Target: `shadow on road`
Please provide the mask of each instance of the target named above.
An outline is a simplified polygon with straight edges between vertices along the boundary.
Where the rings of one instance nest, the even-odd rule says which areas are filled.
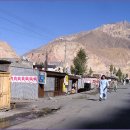
[[[86,100],[95,101],[99,101],[99,99],[94,99],[90,98],[92,99],[88,99]]]
[[[127,105],[127,108],[120,109],[118,113],[117,111],[117,114],[111,118],[104,120],[89,122],[86,121],[84,124],[83,122],[79,123],[79,125],[75,128],[86,129],[130,129],[130,105],[128,107]],[[130,103],[130,102],[129,100],[129,105]]]

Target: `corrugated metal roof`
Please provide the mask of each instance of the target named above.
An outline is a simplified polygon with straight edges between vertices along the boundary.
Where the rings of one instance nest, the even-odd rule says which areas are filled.
[[[5,60],[0,60],[0,64],[11,64],[11,61]]]

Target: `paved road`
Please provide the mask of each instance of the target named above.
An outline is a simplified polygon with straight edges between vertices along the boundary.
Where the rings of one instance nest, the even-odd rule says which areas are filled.
[[[86,129],[93,128],[101,129],[102,128],[130,128],[130,123],[129,119],[130,115],[130,85],[128,85],[124,87],[124,86],[118,89],[117,92],[108,93],[108,99],[102,102],[98,101],[99,95],[88,95],[84,94],[80,97],[75,98],[67,100],[67,102],[63,103],[63,108],[58,111],[57,112],[47,116],[33,120],[14,126],[10,127],[10,129],[13,128],[20,128],[25,129],[23,128],[37,129],[41,129],[39,128],[46,129],[55,129],[64,128],[68,129],[77,128],[82,128]]]

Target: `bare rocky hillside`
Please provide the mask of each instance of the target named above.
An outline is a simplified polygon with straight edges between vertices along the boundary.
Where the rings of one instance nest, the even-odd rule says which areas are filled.
[[[10,44],[5,43],[7,42],[0,41],[0,58],[19,58],[17,54],[15,52],[9,45]]]
[[[115,24],[114,23],[112,24],[108,24],[101,26],[103,27],[98,28],[98,30],[100,30],[114,37],[119,37],[124,38],[130,40],[130,23],[126,21],[122,21],[124,22],[119,22]]]
[[[71,65],[72,63],[73,58],[75,57],[77,52],[80,48],[84,48],[89,57],[88,64],[88,68],[90,67],[96,72],[105,73],[109,71],[109,65],[112,64],[117,67],[121,67],[124,71],[126,73],[130,72],[130,23],[129,23],[125,21],[117,23],[104,25],[91,31],[83,32],[71,35],[65,36],[60,37],[55,39],[46,45],[45,45],[26,54],[27,57],[31,60],[39,63],[45,61],[45,55],[47,50],[48,54],[48,60],[50,63],[55,62],[62,63],[64,60],[64,53],[65,45],[66,43],[67,53],[66,51],[67,56],[67,60],[66,58],[68,64]]]

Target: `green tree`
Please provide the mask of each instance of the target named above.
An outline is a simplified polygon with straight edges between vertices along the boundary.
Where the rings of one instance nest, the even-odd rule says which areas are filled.
[[[125,77],[128,78],[128,74],[127,73]]]
[[[112,65],[111,64],[109,69],[111,76],[113,74],[114,66]]]
[[[123,74],[120,68],[119,68],[116,74],[116,77],[117,75],[120,81],[121,81],[121,80],[123,76]]]
[[[124,73],[123,75],[122,73],[122,79],[126,78],[125,77]]]
[[[75,72],[74,67],[75,66],[71,65],[71,74],[74,74]]]
[[[118,73],[117,72],[116,68],[114,66],[113,73],[114,74]]]
[[[89,73],[90,77],[91,76],[93,72],[92,68],[90,66]]]
[[[74,68],[73,68],[75,73],[81,75],[83,75],[86,71],[87,66],[86,66],[88,58],[88,57],[84,49],[81,48],[78,52],[76,56],[73,61]]]

